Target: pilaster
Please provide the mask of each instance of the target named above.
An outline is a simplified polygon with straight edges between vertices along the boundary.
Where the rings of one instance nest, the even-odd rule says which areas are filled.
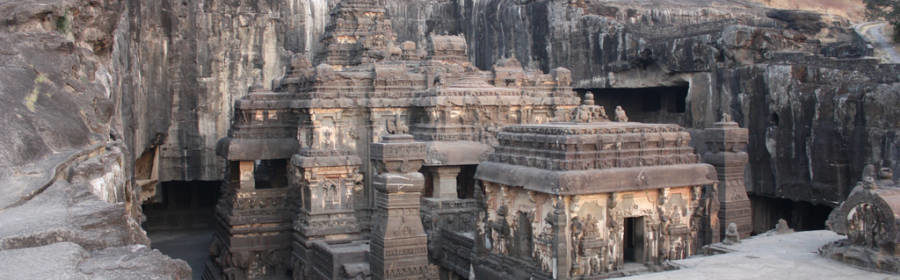
[[[369,258],[373,279],[437,279],[437,268],[428,263],[427,238],[421,220],[419,212],[421,193],[424,188],[424,176],[418,172],[424,162],[425,156],[425,143],[415,142],[412,136],[407,134],[393,134],[384,136],[381,142],[371,144],[371,157],[378,173],[373,179],[373,186],[376,191],[375,200],[375,213]]]
[[[703,154],[704,161],[715,166],[718,174],[718,198],[720,203],[718,211],[720,234],[724,234],[725,228],[731,223],[735,223],[742,238],[749,237],[752,231],[751,210],[744,179],[744,172],[748,159],[746,148],[748,141],[748,130],[741,127],[726,114],[720,122],[715,123],[713,127],[705,130],[705,141],[709,150]]]

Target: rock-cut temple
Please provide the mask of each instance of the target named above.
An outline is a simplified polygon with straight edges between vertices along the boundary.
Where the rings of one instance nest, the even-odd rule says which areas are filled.
[[[432,35],[425,45],[396,41],[384,8],[373,1],[344,0],[332,12],[322,52],[294,58],[288,74],[269,92],[254,88],[248,96],[236,102],[230,135],[219,142],[218,153],[227,160],[226,181],[216,208],[217,226],[204,279],[249,279],[290,277],[300,279],[594,279],[615,276],[628,263],[638,263],[652,270],[665,269],[665,262],[698,253],[700,246],[718,241],[727,224],[735,223],[743,236],[750,234],[749,203],[743,185],[747,131],[725,117],[712,128],[690,132],[677,125],[629,122],[624,108],[609,109],[596,105],[591,94],[580,96],[571,89],[571,71],[560,67],[547,73],[523,67],[514,57],[501,60],[487,72],[470,64],[464,37]]]

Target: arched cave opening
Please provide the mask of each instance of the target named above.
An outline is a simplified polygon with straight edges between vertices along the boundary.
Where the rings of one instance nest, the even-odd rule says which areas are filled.
[[[219,189],[222,181],[170,181],[160,183],[155,199],[143,205],[143,212],[146,218],[142,225],[151,240],[151,247],[171,257],[186,260],[193,270],[193,278],[198,280],[202,273],[209,254],[209,246],[212,239],[216,221],[214,213],[216,203],[219,197]]]

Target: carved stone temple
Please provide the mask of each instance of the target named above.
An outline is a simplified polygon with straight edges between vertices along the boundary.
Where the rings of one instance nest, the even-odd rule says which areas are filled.
[[[0,0],[0,201],[0,280],[56,279],[355,280],[444,280],[729,279],[900,280],[900,175],[900,97],[900,0]]]
[[[704,185],[716,183],[716,173],[712,166],[700,162],[689,145],[690,135],[677,125],[647,124],[628,122],[611,122],[589,113],[604,110],[587,104],[583,114],[576,113],[576,118],[586,115],[583,122],[507,126],[498,135],[499,143],[487,161],[480,163],[475,177],[482,181],[484,210],[478,218],[474,267],[478,279],[501,279],[505,275],[512,275],[514,279],[591,279],[608,277],[626,262],[634,262],[657,265],[666,260],[679,259],[692,255],[697,248],[703,210],[701,199]]]
[[[612,275],[628,261],[660,268],[666,260],[685,258],[720,236],[716,168],[701,162],[690,145],[691,134],[677,125],[628,122],[624,108],[616,108],[617,122],[611,122],[604,107],[595,105],[590,93],[582,99],[571,88],[571,71],[559,67],[546,73],[524,67],[514,58],[503,59],[486,72],[470,64],[464,37],[431,35],[424,45],[396,42],[381,1],[344,0],[333,10],[321,53],[295,56],[285,77],[268,92],[256,86],[234,105],[234,120],[228,137],[221,140],[216,151],[227,160],[227,177],[216,210],[217,229],[204,274],[204,279],[249,279],[272,278],[315,279],[497,279],[503,275],[513,275],[515,279],[587,279]]]

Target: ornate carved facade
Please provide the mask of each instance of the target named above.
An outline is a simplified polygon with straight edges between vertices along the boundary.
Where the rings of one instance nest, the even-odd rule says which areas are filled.
[[[477,222],[475,274],[478,279],[497,279],[510,274],[516,279],[590,279],[610,277],[627,262],[638,262],[653,266],[668,260],[684,258],[694,253],[703,222],[694,219],[696,213],[704,210],[703,187],[716,183],[716,173],[712,166],[701,163],[689,145],[690,135],[677,125],[642,124],[625,121],[611,122],[603,117],[604,108],[586,102],[575,111],[577,123],[554,123],[535,125],[517,125],[504,128],[498,135],[499,143],[487,161],[480,163],[475,177],[484,183],[483,210]]]
[[[439,277],[469,277],[500,266],[524,269],[513,272],[548,278],[554,273],[574,278],[607,275],[623,265],[623,232],[627,228],[641,232],[644,246],[632,259],[651,264],[692,254],[716,225],[709,213],[718,213],[714,169],[701,163],[689,145],[690,135],[677,126],[628,123],[622,107],[615,112],[619,123],[608,122],[606,111],[587,97],[583,104],[571,87],[571,71],[560,67],[545,73],[523,67],[514,57],[502,60],[489,71],[479,70],[469,62],[464,37],[432,35],[425,45],[396,42],[381,1],[344,0],[332,12],[323,53],[295,56],[286,75],[272,92],[255,90],[235,104],[235,118],[229,137],[221,140],[217,152],[228,160],[230,181],[222,187],[227,195],[218,203],[220,228],[204,278],[211,279],[246,279],[266,277],[304,279],[435,279]],[[502,181],[501,174],[516,174],[522,168],[541,170],[543,175],[583,172],[593,178],[533,177],[531,182]],[[625,217],[641,217],[630,226],[625,226]],[[580,124],[558,124],[574,120]],[[555,263],[547,256],[559,256]]]

